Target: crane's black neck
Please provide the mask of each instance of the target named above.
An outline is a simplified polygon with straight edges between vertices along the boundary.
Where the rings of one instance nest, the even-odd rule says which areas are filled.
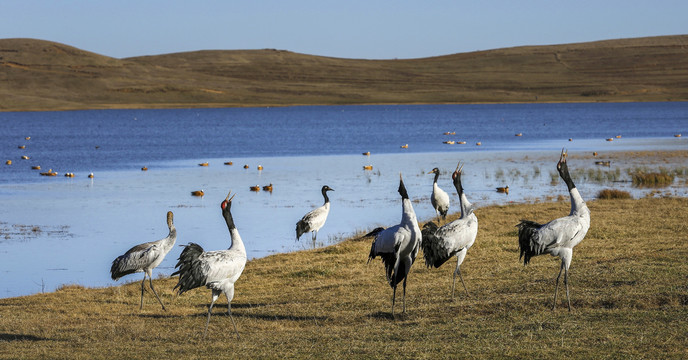
[[[435,183],[437,183],[439,175],[439,171],[437,171],[436,173],[435,171],[434,182]]]
[[[404,181],[400,179],[400,183],[399,186],[398,191],[402,198],[403,199],[409,199],[409,197],[407,191],[403,182]]]
[[[228,203],[222,213],[225,220],[230,231],[235,228],[236,228],[233,219],[230,209],[231,204]]]
[[[563,179],[567,186],[569,191],[576,187],[575,186],[569,173],[568,167],[566,162],[560,162],[558,169],[560,176]]]
[[[330,201],[328,196],[327,193],[328,188],[327,187],[323,187],[321,191],[322,194],[324,199],[324,204],[329,203],[329,201]]]

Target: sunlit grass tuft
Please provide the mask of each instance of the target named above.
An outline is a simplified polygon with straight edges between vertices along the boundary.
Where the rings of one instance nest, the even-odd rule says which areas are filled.
[[[632,198],[630,193],[626,191],[615,189],[604,189],[600,191],[599,191],[597,195],[597,199],[603,199],[607,200],[612,199],[630,199]]]

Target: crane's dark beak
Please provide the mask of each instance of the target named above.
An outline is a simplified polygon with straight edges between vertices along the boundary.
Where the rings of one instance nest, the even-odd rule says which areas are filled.
[[[566,161],[567,155],[567,151],[564,149],[562,149],[559,162],[561,163],[565,163]]]
[[[226,198],[221,204],[221,208],[224,210],[225,210],[225,208],[229,206],[231,207],[231,202],[233,198],[236,194],[235,194],[230,197],[231,193],[231,190],[230,190]]]
[[[456,169],[452,175],[452,179],[455,180],[461,173],[463,166],[464,165],[460,162],[459,162]]]

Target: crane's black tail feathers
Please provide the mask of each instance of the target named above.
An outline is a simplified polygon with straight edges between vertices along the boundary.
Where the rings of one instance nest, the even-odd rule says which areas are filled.
[[[136,272],[138,270],[134,268],[126,268],[126,259],[128,258],[127,254],[118,257],[112,262],[111,271],[111,278],[115,281],[122,277]]]
[[[179,289],[178,294],[180,295],[189,290],[205,285],[206,278],[201,269],[199,259],[200,255],[204,252],[203,248],[199,245],[194,243],[189,243],[183,250],[178,259],[179,260],[175,267],[180,269],[175,272],[171,275],[179,275],[178,283],[175,285],[174,289]]]
[[[395,249],[395,252],[390,253],[386,252],[382,252],[378,253],[375,249],[375,241],[373,241],[368,259],[368,263],[373,259],[374,259],[379,255],[385,267],[385,271],[386,277],[391,287],[395,288],[397,284],[403,280],[406,275],[408,271],[405,266],[403,261],[400,261],[399,266],[396,273],[394,272],[394,268],[397,258],[396,251],[399,249]],[[385,229],[383,228],[376,228],[371,233],[375,232],[375,235]]]
[[[541,254],[539,246],[536,246],[538,237],[538,231],[542,225],[533,221],[526,220],[522,220],[518,225],[517,223],[519,238],[519,244],[520,252],[519,259],[523,258],[524,265],[527,265],[532,257]]]
[[[377,252],[375,250],[375,246],[377,238],[377,235],[381,232],[385,230],[385,228],[381,227],[377,227],[370,232],[365,235],[362,236],[361,239],[368,237],[375,237],[371,245],[371,249],[369,255],[368,261],[366,262],[368,263],[377,256]],[[378,255],[383,256],[383,253]]]
[[[431,221],[423,225],[422,234],[422,242],[423,254],[426,266],[429,268],[433,267],[438,268],[448,260],[451,258],[447,251],[442,251],[440,243],[440,239],[436,236],[436,232],[439,227],[438,225]]]
[[[299,220],[296,225],[296,240],[300,240],[299,239],[305,232],[307,232],[307,225],[305,221],[301,220]]]
[[[442,220],[446,220],[447,212],[448,214],[448,207],[447,209],[441,210],[439,210],[439,212],[441,216]]]
[[[368,237],[372,237],[376,236],[381,232],[385,230],[385,228],[383,227],[377,227],[370,232],[361,237],[363,238]]]

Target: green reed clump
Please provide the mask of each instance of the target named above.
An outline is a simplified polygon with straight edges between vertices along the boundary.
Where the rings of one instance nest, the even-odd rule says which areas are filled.
[[[658,187],[671,185],[674,180],[674,175],[668,173],[658,172],[635,172],[631,174],[632,178],[632,181],[635,186],[658,186]]]
[[[600,191],[599,191],[597,195],[598,200],[599,199],[630,199],[632,198],[630,193],[626,191],[614,189],[604,189]]]

